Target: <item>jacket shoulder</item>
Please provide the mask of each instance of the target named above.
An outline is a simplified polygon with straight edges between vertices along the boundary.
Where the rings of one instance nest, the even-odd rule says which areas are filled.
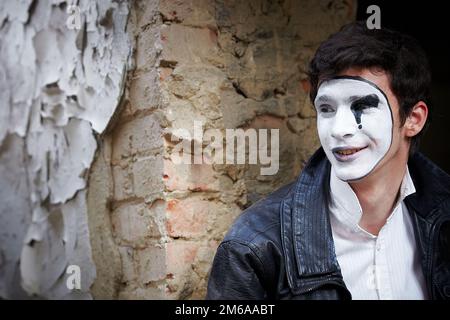
[[[417,211],[426,216],[436,208],[439,207],[447,207],[450,200],[450,176],[429,159],[417,151],[408,161],[408,166],[417,192],[410,196],[409,202]],[[443,213],[449,215],[450,213],[446,212]]]

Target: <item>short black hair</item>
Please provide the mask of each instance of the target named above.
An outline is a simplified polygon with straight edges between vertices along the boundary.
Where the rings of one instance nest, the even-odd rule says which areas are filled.
[[[414,38],[396,31],[385,28],[377,29],[371,29],[367,28],[365,21],[358,21],[346,25],[338,32],[332,35],[320,45],[309,65],[308,75],[311,87],[310,92],[310,98],[313,103],[316,97],[319,83],[330,78],[351,67],[364,68],[380,68],[388,74],[391,89],[397,98],[400,106],[399,114],[402,126],[410,114],[413,106],[419,101],[423,101],[429,106],[429,115],[422,131],[411,139],[410,155],[417,150],[420,137],[429,125],[431,118],[431,73],[428,60],[425,52]]]

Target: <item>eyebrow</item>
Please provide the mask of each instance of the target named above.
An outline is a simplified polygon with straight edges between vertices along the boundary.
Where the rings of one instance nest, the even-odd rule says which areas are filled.
[[[334,99],[330,96],[326,95],[323,95],[319,96],[316,100],[317,103],[324,102],[328,102],[333,100]]]
[[[379,101],[379,97],[375,94],[368,94],[370,95],[360,96],[350,96],[348,99],[348,100],[352,105],[361,103],[371,105],[376,107],[377,106],[378,106]]]

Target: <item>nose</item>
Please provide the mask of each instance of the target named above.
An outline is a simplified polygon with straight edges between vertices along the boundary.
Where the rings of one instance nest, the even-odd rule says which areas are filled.
[[[337,112],[334,118],[331,129],[331,135],[333,138],[342,140],[343,139],[352,137],[355,133],[357,129],[357,126],[355,118],[353,114],[349,108],[338,108]]]

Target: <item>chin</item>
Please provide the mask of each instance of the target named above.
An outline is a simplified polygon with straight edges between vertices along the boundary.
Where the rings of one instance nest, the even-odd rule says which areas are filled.
[[[355,170],[355,169],[351,167],[343,168],[335,167],[335,172],[337,177],[341,180],[348,182],[361,180],[367,176],[371,171],[372,170]]]
[[[348,182],[357,181],[361,180],[365,178],[372,173],[378,162],[374,159],[373,155],[369,152],[365,152],[352,161],[344,162],[336,160],[334,156],[331,162],[335,172],[336,176],[341,180]]]

